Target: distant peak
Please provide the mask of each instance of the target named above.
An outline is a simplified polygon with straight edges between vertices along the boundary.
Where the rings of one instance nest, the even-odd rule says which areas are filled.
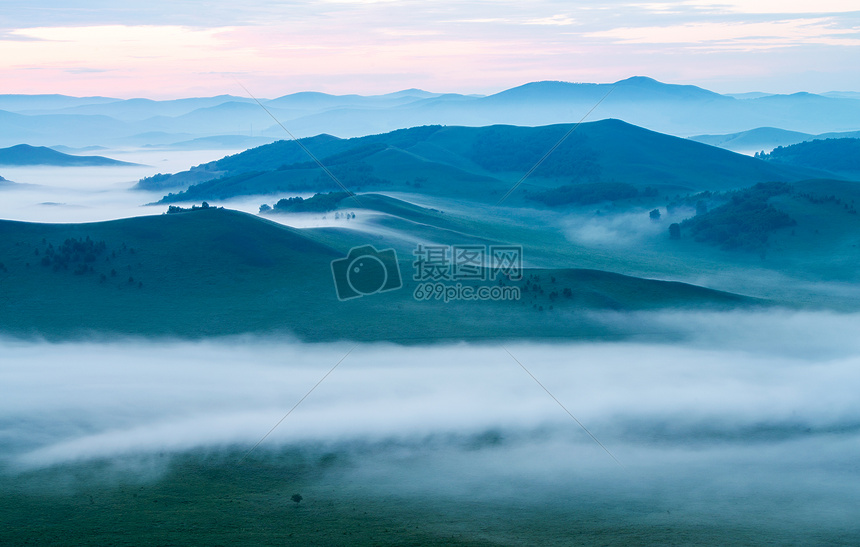
[[[659,84],[663,83],[657,80],[650,77],[644,76],[634,76],[618,81],[617,83],[629,82],[634,83],[655,83]]]
[[[24,143],[16,145],[6,148],[6,150],[49,150],[49,148],[44,146],[35,146]]]

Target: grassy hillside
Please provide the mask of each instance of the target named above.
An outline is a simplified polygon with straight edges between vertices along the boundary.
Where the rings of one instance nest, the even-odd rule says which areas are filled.
[[[345,140],[323,135],[301,141],[350,191],[399,190],[442,196],[463,196],[491,201],[500,197],[550,150],[571,128],[568,124],[538,127],[493,126],[480,128],[428,126]],[[822,174],[809,168],[779,166],[688,140],[652,132],[617,120],[607,120],[583,124],[536,169],[524,187],[544,188],[583,182],[610,182],[675,191],[727,190],[769,181],[791,181]],[[199,181],[207,173],[212,180],[200,182],[182,192],[164,197],[164,203],[188,200],[219,199],[242,195],[331,191],[340,189],[295,142],[280,141],[200,166],[188,172],[139,182],[141,188],[165,188]]]
[[[522,281],[506,282],[522,289],[522,299],[510,301],[452,302],[413,299],[416,282],[412,280],[411,256],[399,256],[404,288],[342,302],[336,298],[330,262],[345,257],[350,246],[368,243],[368,236],[348,230],[329,232],[298,231],[243,213],[211,208],[173,214],[77,225],[0,222],[0,328],[4,333],[64,337],[91,333],[195,337],[253,332],[292,332],[305,339],[410,340],[508,337],[576,337],[610,332],[589,322],[583,310],[635,310],[671,307],[729,307],[755,304],[751,299],[693,286],[580,269],[530,269]]]

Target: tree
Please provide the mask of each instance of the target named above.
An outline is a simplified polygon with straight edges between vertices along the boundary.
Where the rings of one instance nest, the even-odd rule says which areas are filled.
[[[676,240],[681,238],[681,229],[680,224],[676,223],[672,223],[669,227],[669,231],[670,239]]]
[[[702,200],[698,200],[696,204],[696,215],[700,215],[704,214],[708,212],[708,208],[706,202]]]
[[[661,214],[659,210],[660,209],[654,209],[650,211],[649,216],[652,221],[657,221],[661,218]]]
[[[265,213],[271,211],[272,207],[267,204],[263,204],[260,206],[259,213]]]
[[[303,500],[303,496],[297,493],[292,495],[290,499],[297,504],[298,504]]]

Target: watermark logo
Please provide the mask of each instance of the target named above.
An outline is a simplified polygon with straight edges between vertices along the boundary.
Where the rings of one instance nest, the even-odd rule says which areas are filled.
[[[474,301],[479,300],[520,300],[520,288],[516,286],[504,286],[504,280],[515,281],[521,280],[523,276],[523,255],[521,246],[502,245],[420,245],[412,252],[416,259],[413,263],[414,273],[413,280],[419,282],[412,296],[417,300],[443,300],[447,303],[456,300]],[[498,280],[498,285],[488,284]]]
[[[521,246],[505,245],[420,245],[412,252],[416,259],[413,263],[415,273],[413,277],[414,281],[494,281],[500,277],[513,281],[521,280],[523,276],[523,254]]]
[[[470,301],[489,300],[519,300],[521,295],[520,286],[506,285],[504,281],[520,281],[523,277],[523,258],[521,246],[499,245],[418,245],[412,254],[415,258],[413,280],[418,282],[412,296],[417,300]],[[338,299],[342,301],[398,289],[403,286],[395,249],[378,250],[370,245],[351,248],[346,258],[338,259],[330,262]]]
[[[519,300],[521,295],[520,287],[514,286],[505,286],[487,285],[477,286],[465,285],[461,283],[453,284],[438,282],[419,283],[413,293],[413,297],[417,300],[440,300],[446,303],[454,301],[484,301]]]
[[[351,248],[346,258],[331,261],[331,267],[338,299],[344,301],[368,295],[396,290],[402,287],[402,281],[394,249],[386,249],[379,251],[370,245]]]

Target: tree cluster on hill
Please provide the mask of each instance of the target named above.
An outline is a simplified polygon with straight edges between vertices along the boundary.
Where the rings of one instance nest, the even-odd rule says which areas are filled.
[[[190,208],[185,208],[177,206],[169,206],[169,207],[165,214],[175,214],[187,212],[200,210],[204,210],[213,208],[204,200],[200,206],[194,205]],[[212,209],[218,209],[216,207]]]
[[[797,196],[807,199],[810,203],[817,204],[825,204],[842,205],[845,210],[850,214],[858,214],[853,200],[849,203],[841,198],[837,197],[834,195],[817,196],[810,193],[801,193]]]
[[[710,209],[725,202],[729,198],[719,192],[704,191],[696,194],[688,194],[684,196],[677,195],[667,204],[666,208],[669,213],[673,213],[680,208],[695,208],[697,215],[706,213]]]
[[[792,192],[791,186],[782,182],[758,183],[750,188],[730,193],[728,201],[716,208],[683,221],[679,226],[690,232],[696,240],[718,245],[724,249],[736,249],[754,251],[761,251],[766,245],[769,234],[775,230],[796,225],[796,221],[787,214],[768,204],[771,197]]]
[[[800,166],[839,172],[860,172],[860,139],[852,138],[837,138],[835,139],[821,139],[804,142],[788,146],[779,146],[770,153],[757,153],[755,157],[767,161],[784,164]]]
[[[172,174],[166,174],[158,173],[148,177],[141,178],[138,183],[137,187],[149,190],[156,190],[166,187],[165,183],[171,178]]]
[[[94,263],[99,255],[105,252],[107,247],[105,241],[94,242],[88,235],[85,239],[68,238],[60,245],[55,247],[50,243],[43,253],[41,264],[46,267],[52,267],[56,271],[60,269],[68,269],[71,264],[76,264],[75,274],[80,274],[92,270],[90,264]],[[35,253],[38,254],[38,248]]]
[[[104,240],[96,241],[89,236],[81,238],[71,237],[56,245],[43,238],[40,245],[36,243],[33,253],[42,266],[57,272],[72,270],[75,275],[81,276],[86,275],[97,276],[100,284],[105,284],[109,278],[116,278],[120,275],[114,265],[121,260],[126,265],[120,270],[130,273],[134,272],[133,261],[129,256],[138,254],[136,249],[123,243],[112,251]],[[127,285],[142,288],[143,282],[130,276],[127,283],[123,283],[119,286]],[[27,262],[25,267],[29,268],[31,263]],[[138,261],[138,267],[143,265]]]
[[[537,193],[529,193],[527,197],[550,206],[557,206],[570,204],[587,205],[609,201],[615,201],[633,198],[640,196],[640,191],[630,184],[618,182],[593,182],[567,185]],[[655,190],[652,195],[652,189],[646,188],[641,195],[646,196],[657,195]]]
[[[272,212],[276,213],[299,212],[328,212],[334,210],[341,201],[351,195],[346,192],[332,192],[328,193],[318,193],[307,199],[300,197],[283,198],[270,207],[265,204],[260,208],[260,213]]]

